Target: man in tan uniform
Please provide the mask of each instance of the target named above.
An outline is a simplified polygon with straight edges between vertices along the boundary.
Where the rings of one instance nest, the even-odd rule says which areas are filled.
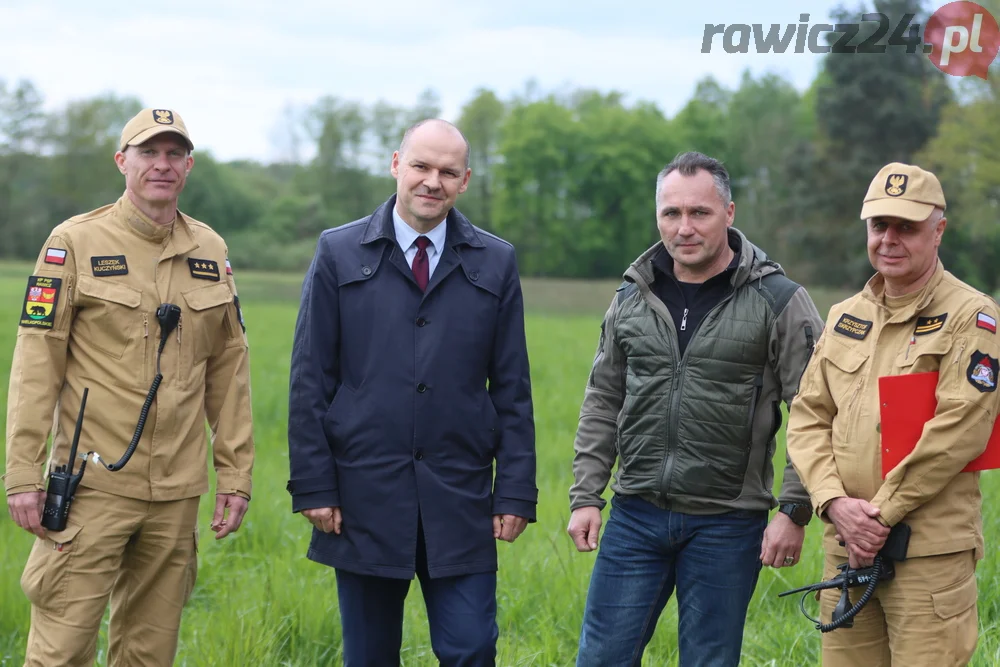
[[[125,126],[114,161],[125,178],[126,192],[116,203],[67,220],[51,231],[29,279],[12,363],[7,419],[5,485],[9,510],[16,524],[37,536],[22,577],[22,588],[33,605],[25,665],[93,665],[100,622],[110,597],[109,665],[172,665],[181,613],[194,585],[197,566],[197,516],[199,496],[208,491],[205,422],[210,424],[218,493],[212,527],[218,540],[239,528],[250,498],[253,457],[247,341],[224,240],[207,226],[177,211],[177,200],[193,163],[191,137],[178,113],[165,109],[144,109]],[[42,524],[46,469],[65,464],[84,389],[89,390],[79,449],[89,460],[63,531],[47,531]],[[112,472],[137,430],[140,412],[158,372],[163,374],[135,452],[123,468]],[[180,323],[163,338],[156,313],[163,303],[179,307]],[[46,441],[52,433],[52,455],[46,466]]]
[[[855,567],[870,565],[894,525],[902,521],[912,529],[906,560],[897,562],[895,578],[879,584],[872,600],[854,619],[854,628],[823,633],[823,663],[829,667],[966,665],[975,650],[978,626],[975,566],[984,553],[978,473],[960,471],[984,450],[998,412],[997,376],[1000,369],[996,302],[945,272],[937,253],[946,224],[944,193],[935,175],[912,165],[893,163],[882,168],[871,183],[860,214],[867,224],[868,256],[876,272],[862,292],[832,308],[791,410],[787,438],[787,450],[820,518],[825,521],[825,579],[837,574],[836,565],[847,560]],[[937,371],[936,410],[910,455],[881,479],[878,377]],[[821,620],[828,623],[841,592],[827,589],[821,596]],[[862,591],[855,588],[851,599],[856,602]]]

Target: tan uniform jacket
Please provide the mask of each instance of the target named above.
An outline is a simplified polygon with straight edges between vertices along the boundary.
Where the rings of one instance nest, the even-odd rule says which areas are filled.
[[[998,310],[996,302],[953,277],[939,264],[929,283],[915,294],[884,299],[883,280],[877,274],[860,293],[832,308],[788,418],[787,449],[820,517],[834,498],[845,496],[866,499],[879,508],[885,524],[907,523],[912,529],[908,556],[926,556],[972,549],[982,558],[981,498],[977,473],[960,471],[984,450],[998,412],[997,361],[1000,356],[1000,339],[995,332]],[[882,480],[880,451],[878,377],[922,372],[939,371],[936,412],[910,454]],[[828,522],[825,538],[826,551],[847,555],[834,539],[834,527]]]
[[[118,461],[130,442],[155,373],[160,330],[155,313],[160,303],[175,303],[182,311],[179,327],[169,336],[161,358],[162,383],[150,410],[139,445],[124,469],[113,473],[89,461],[81,485],[140,500],[163,501],[187,498],[208,492],[206,419],[211,429],[218,492],[250,496],[253,458],[248,350],[235,284],[227,268],[227,248],[222,238],[207,226],[179,213],[172,227],[153,224],[124,196],[114,204],[68,220],[53,229],[37,261],[20,316],[11,373],[7,416],[5,489],[9,493],[44,489],[46,442],[51,431],[53,442],[51,467],[66,463],[84,387],[89,393],[79,452],[97,451],[106,463]]]

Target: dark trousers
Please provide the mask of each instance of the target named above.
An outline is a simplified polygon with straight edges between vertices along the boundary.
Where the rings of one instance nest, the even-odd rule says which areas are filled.
[[[428,617],[432,649],[440,664],[446,667],[494,667],[498,635],[495,572],[431,579],[427,570],[426,551],[421,527],[418,531],[416,573],[420,581]],[[336,573],[343,634],[344,667],[399,667],[404,605],[411,580],[359,575],[338,569]]]

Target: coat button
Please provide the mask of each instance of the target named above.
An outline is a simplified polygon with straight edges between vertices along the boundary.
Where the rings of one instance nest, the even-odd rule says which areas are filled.
[[[474,271],[470,272],[469,277],[472,281],[477,281],[479,277],[479,272],[477,271]]]
[[[369,276],[372,272],[371,268],[366,265],[362,267],[362,274],[365,276]]]
[[[422,450],[417,449],[414,454],[414,458],[419,461],[423,459],[423,455]]]
[[[423,383],[419,383],[416,388],[418,392],[419,393],[423,393],[425,392],[427,388],[425,384]]]
[[[418,317],[416,321],[416,325],[419,327],[423,327],[427,324],[427,320],[426,319],[422,317]]]

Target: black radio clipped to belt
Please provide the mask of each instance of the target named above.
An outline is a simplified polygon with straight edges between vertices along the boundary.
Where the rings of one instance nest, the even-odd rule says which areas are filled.
[[[141,438],[149,411],[163,377],[159,367],[162,353],[170,334],[178,325],[181,314],[180,308],[174,304],[164,303],[159,306],[155,314],[160,326],[160,343],[157,351],[156,374],[143,405],[133,437],[123,456],[116,463],[104,463],[97,452],[92,451],[83,456],[83,460],[77,473],[73,474],[73,467],[77,452],[89,388],[85,387],[67,465],[59,465],[50,473],[45,504],[42,515],[42,526],[49,530],[60,531],[65,529],[72,501],[85,469],[88,457],[93,453],[93,460],[112,472],[120,470],[125,466],[135,451]]]

